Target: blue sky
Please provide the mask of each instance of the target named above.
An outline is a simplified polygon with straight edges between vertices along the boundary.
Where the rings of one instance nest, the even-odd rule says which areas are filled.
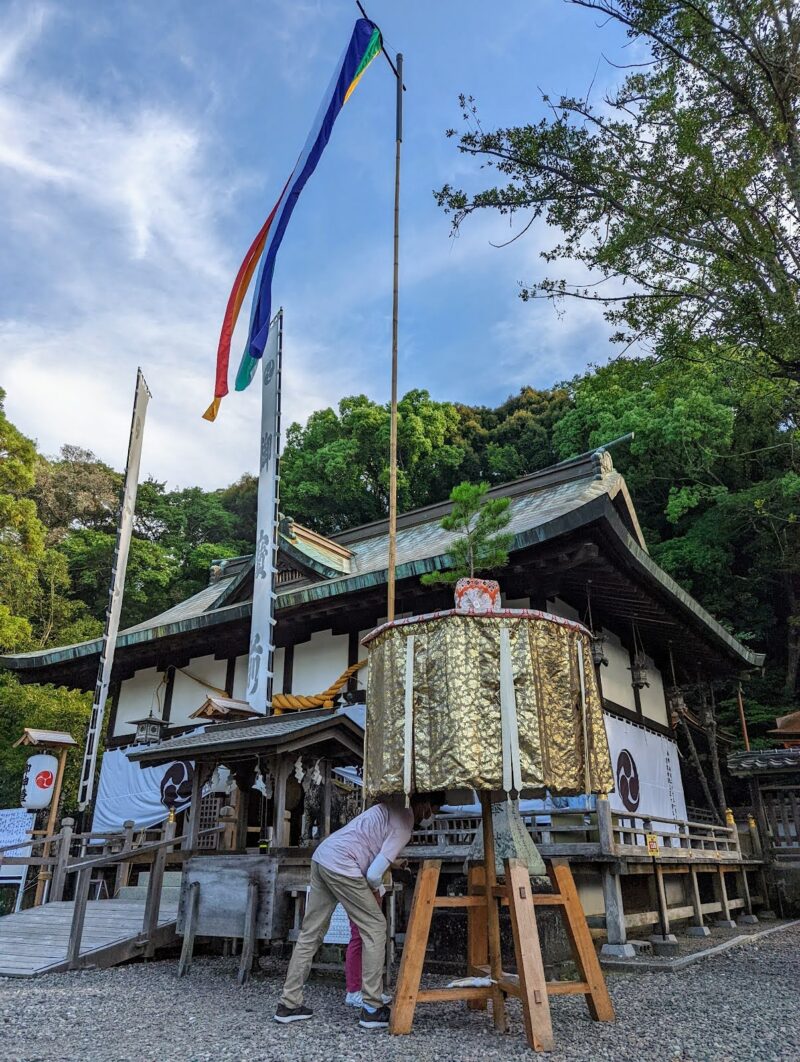
[[[150,0],[114,4],[91,0],[43,3],[29,1],[0,5],[0,189],[4,234],[0,259],[0,385],[7,389],[7,414],[50,455],[65,441],[85,446],[118,468],[124,463],[136,366],[141,364],[152,390],[142,470],[176,486],[222,486],[257,466],[258,389],[228,397],[214,426],[199,419],[213,392],[214,361],[221,317],[238,264],[290,172],[357,12],[349,0]],[[549,235],[538,229],[504,250],[491,246],[512,234],[499,216],[475,219],[455,241],[431,193],[445,182],[476,184],[476,163],[458,155],[444,129],[459,125],[458,92],[476,96],[484,125],[521,123],[541,116],[540,91],[584,93],[594,78],[596,96],[620,75],[602,59],[630,59],[619,32],[559,0],[371,1],[369,14],[382,26],[389,49],[404,51],[406,81],[401,244],[400,389],[427,388],[435,398],[494,405],[527,383],[545,387],[611,355],[606,327],[596,306],[521,303],[517,281],[544,275],[539,253]],[[285,307],[284,425],[353,392],[388,399],[391,314],[391,239],[394,148],[394,82],[382,59],[374,63],[338,120],[331,142],[298,204],[278,258],[272,299]]]

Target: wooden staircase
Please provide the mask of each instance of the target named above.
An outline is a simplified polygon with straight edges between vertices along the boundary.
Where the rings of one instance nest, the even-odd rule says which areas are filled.
[[[0,977],[31,977],[41,974],[88,967],[105,968],[135,958],[176,941],[177,903],[163,898],[155,927],[148,937],[142,933],[146,903],[126,898],[90,901],[86,902],[82,933],[77,954],[70,956],[70,946],[75,908],[75,901],[49,903],[0,918]]]

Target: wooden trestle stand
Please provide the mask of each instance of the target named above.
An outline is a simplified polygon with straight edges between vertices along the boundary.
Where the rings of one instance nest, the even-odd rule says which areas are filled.
[[[516,996],[521,1002],[528,1045],[535,1051],[550,1051],[554,1045],[549,1003],[549,995],[584,994],[592,1018],[597,1021],[613,1021],[615,1015],[568,862],[564,859],[549,859],[548,873],[554,888],[553,893],[532,894],[527,866],[518,860],[506,860],[505,885],[497,885],[494,840],[490,795],[481,793],[484,852],[484,864],[471,867],[467,896],[436,896],[441,860],[424,860],[416,884],[391,1015],[390,1032],[396,1035],[410,1033],[417,1004],[465,1000],[471,1009],[485,1009],[487,1000],[491,998],[494,1027],[501,1033],[508,1030],[505,996]],[[463,987],[421,990],[420,985],[433,911],[442,908],[466,908],[468,917],[468,975],[492,977],[492,987]],[[580,980],[546,982],[536,921],[535,906],[560,906]],[[502,971],[499,908],[507,904],[510,910],[517,975]]]

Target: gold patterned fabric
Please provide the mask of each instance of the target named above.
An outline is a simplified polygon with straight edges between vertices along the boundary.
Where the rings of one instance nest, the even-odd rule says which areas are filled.
[[[577,625],[533,614],[508,612],[484,615],[442,614],[389,625],[367,641],[369,663],[365,760],[365,782],[368,795],[403,792],[404,715],[407,638],[414,636],[412,790],[419,792],[460,787],[488,790],[502,790],[503,752],[500,694],[500,630],[508,628],[519,734],[520,765],[524,792],[540,796],[546,788],[560,796],[613,790],[613,779],[599,693],[591,656],[588,632]],[[577,645],[582,640],[586,714],[584,729]]]

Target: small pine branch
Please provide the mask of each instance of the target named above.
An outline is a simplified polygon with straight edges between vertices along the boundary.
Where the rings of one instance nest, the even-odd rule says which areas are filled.
[[[453,542],[449,551],[450,566],[447,570],[424,574],[421,579],[424,585],[452,584],[464,577],[474,577],[477,572],[494,570],[507,564],[513,537],[512,533],[501,533],[510,521],[510,502],[508,498],[484,499],[490,485],[484,482],[477,484],[464,482],[453,488],[450,497],[453,510],[439,522],[444,531],[460,532],[460,537]]]

